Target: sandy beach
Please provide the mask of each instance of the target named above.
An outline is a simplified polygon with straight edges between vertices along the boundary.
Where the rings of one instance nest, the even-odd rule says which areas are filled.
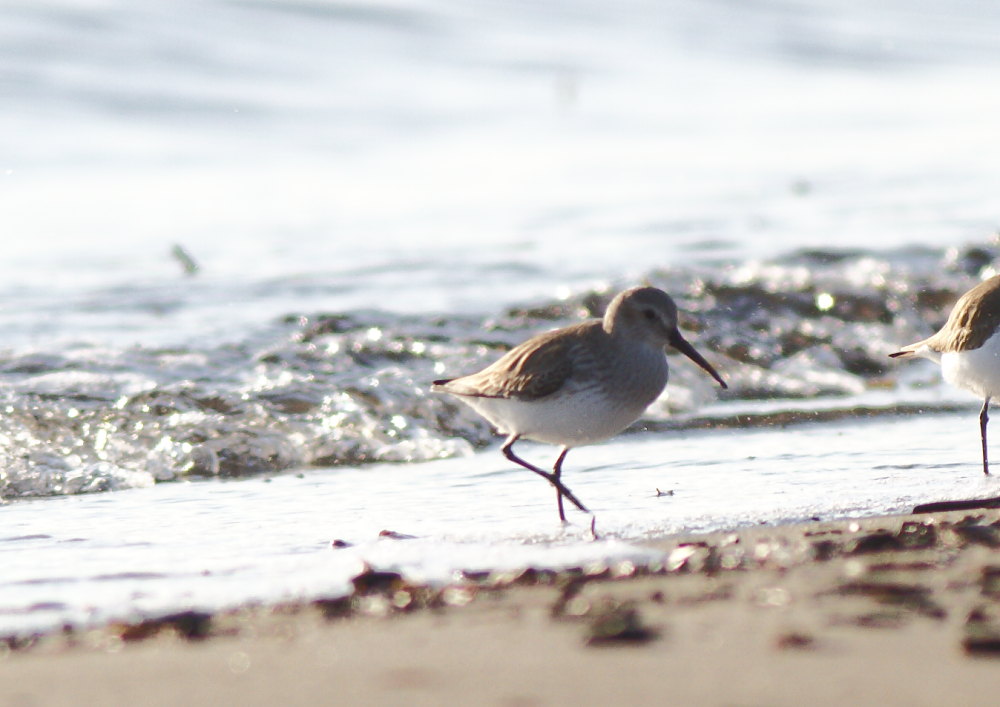
[[[217,615],[182,614],[153,621],[9,641],[0,664],[0,705],[406,704],[570,705],[625,704],[740,705],[869,704],[896,705],[995,704],[1000,677],[1000,513],[992,510],[816,523],[667,539],[657,543],[664,560],[643,569],[626,564],[567,572],[474,577],[448,588],[414,587],[388,572],[358,576],[353,597],[305,604],[247,608]]]

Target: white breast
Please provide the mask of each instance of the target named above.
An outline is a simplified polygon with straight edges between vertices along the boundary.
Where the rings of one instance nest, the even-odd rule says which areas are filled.
[[[982,398],[1000,396],[1000,334],[995,334],[981,346],[973,350],[945,353],[941,355],[941,366],[944,379],[951,384],[969,391]]]
[[[533,440],[572,447],[600,442],[617,434],[638,418],[647,405],[628,404],[624,401],[615,401],[595,387],[587,390],[578,390],[572,395],[555,395],[544,399],[528,402],[507,399],[462,397],[461,399],[492,423],[499,432],[506,434],[514,433]]]
[[[634,350],[630,366],[603,371],[604,375],[576,376],[568,381],[561,391],[547,397],[530,401],[514,399],[459,397],[493,424],[502,433],[515,434],[538,441],[572,447],[599,442],[616,435],[637,419],[651,402],[660,394],[666,384],[668,371],[665,357],[657,348],[649,351]],[[588,367],[595,371],[598,364],[591,362]]]

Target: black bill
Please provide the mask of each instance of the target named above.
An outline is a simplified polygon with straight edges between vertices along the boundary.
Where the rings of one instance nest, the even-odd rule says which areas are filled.
[[[670,345],[685,355],[713,377],[721,386],[725,390],[728,386],[720,375],[707,360],[702,357],[687,340],[685,340],[678,329],[674,329],[669,338]]]

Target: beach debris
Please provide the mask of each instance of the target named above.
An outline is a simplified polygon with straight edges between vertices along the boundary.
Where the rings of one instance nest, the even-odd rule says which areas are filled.
[[[864,628],[885,629],[898,629],[905,625],[907,617],[904,611],[893,610],[887,611],[879,611],[864,613],[854,617],[850,622],[854,625]]]
[[[578,617],[590,610],[590,602],[579,597],[583,587],[592,579],[585,576],[567,577],[559,586],[560,592],[559,596],[550,609],[550,615],[554,618],[560,618],[565,616]]]
[[[352,603],[353,608],[356,613],[364,616],[381,618],[389,615],[397,605],[391,601],[389,596],[378,594],[366,595],[356,596]],[[406,603],[402,602],[403,606],[397,608],[405,608]]]
[[[944,523],[934,520],[921,521],[911,520],[904,521],[897,531],[880,528],[851,539],[844,545],[844,553],[850,555],[859,555],[908,551],[928,550],[941,545],[962,545],[970,542],[989,545],[994,541],[1000,546],[1000,533],[995,529],[985,526],[979,525],[979,518],[968,517],[957,523]],[[833,552],[837,549],[830,545],[827,550]]]
[[[591,610],[592,619],[587,631],[586,644],[590,646],[605,646],[625,644],[640,644],[648,642],[658,637],[659,633],[654,629],[644,625],[639,612],[633,602],[628,601],[622,602],[612,599],[607,599]]]
[[[0,658],[6,657],[6,654],[17,651],[25,651],[35,647],[43,638],[43,634],[37,633],[22,635],[11,635],[0,637]]]
[[[792,649],[796,650],[813,649],[816,647],[816,639],[812,636],[802,632],[790,631],[792,632],[783,633],[776,637],[775,642],[775,647],[781,650],[787,650]]]
[[[491,576],[491,570],[463,570],[458,573],[459,580],[475,583],[487,583]]]
[[[740,545],[723,542],[710,558],[711,561],[707,563],[706,569],[711,572],[742,569],[746,554]]]
[[[972,609],[966,619],[962,644],[963,650],[968,654],[976,656],[1000,657],[1000,617],[995,607],[980,605]]]
[[[416,539],[416,536],[403,533],[387,529],[383,529],[378,534],[380,538],[385,538],[390,539],[401,540]]]
[[[351,579],[355,594],[361,595],[394,591],[400,588],[404,583],[402,575],[397,572],[376,570],[367,565],[363,571]]]
[[[946,616],[946,612],[932,597],[932,590],[925,585],[869,578],[849,581],[841,585],[832,592],[841,596],[857,596],[869,598],[878,603],[913,611],[929,618],[941,619]]]
[[[931,522],[911,521],[905,521],[901,526],[898,535],[906,549],[928,549],[935,546],[938,541],[938,536],[935,524]]]
[[[887,531],[881,530],[862,536],[851,541],[848,545],[847,554],[862,554],[892,551],[896,551],[904,549],[904,543],[898,536]]]
[[[798,542],[793,542],[779,535],[775,537],[760,539],[748,548],[747,560],[761,567],[784,568],[790,567],[802,561],[805,557],[809,557],[808,546]]]
[[[707,554],[706,543],[686,543],[680,545],[671,551],[668,556],[665,567],[670,572],[674,572],[684,570],[690,570],[697,571],[697,564],[696,557],[700,554]]]
[[[943,501],[920,504],[911,509],[913,514],[924,514],[964,510],[981,509],[991,509],[1000,508],[1000,498],[990,498],[986,499],[970,499]]]
[[[478,593],[478,588],[473,586],[462,585],[444,587],[438,595],[441,603],[448,606],[458,607],[465,606],[472,602],[476,597]]]
[[[836,555],[840,549],[840,545],[834,541],[830,540],[820,540],[810,543],[810,551],[814,560],[818,562],[826,562]]]
[[[487,583],[495,587],[501,587],[514,585],[529,586],[554,584],[560,575],[560,572],[550,569],[540,569],[531,567],[492,572]],[[570,568],[561,573],[566,573],[577,574],[581,573],[580,568]]]
[[[610,570],[610,576],[614,579],[630,578],[642,573],[642,568],[630,560],[625,559],[611,564],[609,568]]]
[[[865,571],[873,573],[887,573],[926,572],[932,570],[940,569],[943,565],[948,563],[947,559],[938,561],[930,560],[920,560],[909,562],[898,562],[892,561],[872,563],[863,568],[861,574]]]
[[[994,565],[987,565],[982,568],[980,580],[980,590],[983,595],[991,598],[1000,599],[1000,566]]]
[[[735,587],[730,584],[712,585],[708,590],[706,590],[695,594],[679,597],[675,601],[676,604],[684,606],[691,606],[710,602],[731,600],[735,594]]]
[[[995,527],[990,526],[957,524],[953,529],[966,543],[982,545],[991,548],[996,548],[1000,547],[1000,534]]]
[[[349,595],[344,597],[328,598],[322,598],[311,601],[311,604],[320,610],[321,614],[325,619],[330,620],[345,618],[351,615],[353,610],[352,599]]]
[[[366,565],[364,571],[352,578],[353,592],[349,597],[322,600],[313,603],[318,606],[327,618],[339,618],[355,613],[372,616],[382,616],[401,611],[406,612],[423,608],[461,607],[471,603],[479,593],[480,586],[468,584],[453,584],[442,587],[436,587],[408,582],[400,573],[389,571],[380,571]]]
[[[169,614],[163,616],[145,619],[135,623],[112,624],[112,632],[125,642],[142,641],[169,632],[189,641],[201,640],[208,637],[212,628],[213,615],[210,613],[191,610]]]

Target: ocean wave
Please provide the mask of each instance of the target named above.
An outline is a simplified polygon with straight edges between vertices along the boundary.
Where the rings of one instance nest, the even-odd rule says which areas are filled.
[[[0,450],[7,460],[0,472],[0,493],[5,499],[111,491],[188,478],[235,478],[310,466],[360,465],[371,462],[415,462],[464,454],[495,440],[489,425],[454,400],[428,391],[432,379],[475,371],[532,334],[601,314],[614,292],[635,282],[506,309],[485,320],[465,315],[415,316],[373,311],[290,314],[236,343],[165,349],[76,347],[57,351],[19,351],[0,354],[0,377],[5,383],[0,421]],[[650,407],[638,426],[715,424],[756,402],[798,401],[795,421],[830,418],[809,411],[829,410],[831,400],[843,399],[846,412],[865,391],[900,391],[902,368],[885,357],[900,344],[925,336],[942,323],[955,297],[992,271],[999,247],[977,244],[960,249],[906,249],[891,251],[799,251],[775,260],[652,269],[643,280],[671,292],[682,310],[681,327],[726,377],[730,390],[719,393],[699,371],[677,358],[666,394]],[[787,412],[772,409],[755,415],[755,424],[787,424]],[[903,409],[887,403],[887,413]]]

